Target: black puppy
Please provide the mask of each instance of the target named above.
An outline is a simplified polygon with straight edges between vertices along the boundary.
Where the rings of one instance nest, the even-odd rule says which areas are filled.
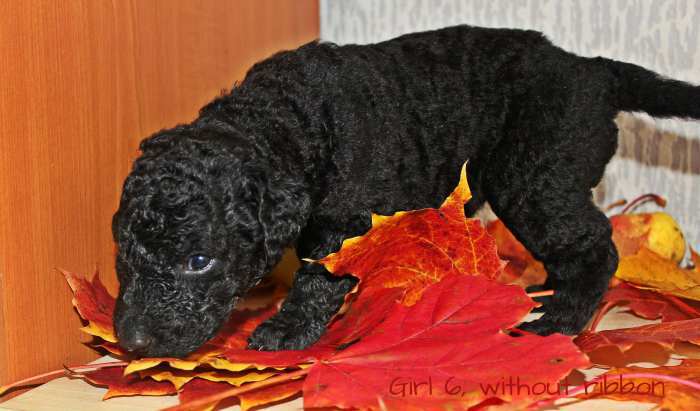
[[[607,218],[591,202],[591,190],[601,179],[607,162],[616,151],[617,130],[613,120],[619,110],[642,110],[656,116],[700,117],[700,88],[664,78],[637,66],[602,58],[582,58],[555,47],[538,32],[461,26],[408,35],[377,44],[343,46],[314,42],[293,51],[283,52],[253,66],[240,86],[204,107],[196,121],[157,133],[141,143],[142,154],[125,182],[121,203],[112,225],[118,246],[117,269],[121,286],[114,318],[118,338],[125,348],[147,356],[184,356],[215,334],[239,299],[277,263],[285,247],[296,245],[299,256],[317,259],[337,250],[344,239],[364,233],[370,226],[370,212],[383,213],[438,206],[457,183],[461,165],[469,159],[469,182],[475,196],[466,209],[473,211],[486,201],[523,244],[544,264],[549,275],[547,286],[557,290],[542,318],[521,327],[539,333],[577,334],[587,323],[619,262]],[[335,277],[318,265],[306,264],[296,274],[293,287],[279,313],[256,329],[249,340],[249,347],[266,350],[301,349],[317,340],[355,282],[352,276]]]

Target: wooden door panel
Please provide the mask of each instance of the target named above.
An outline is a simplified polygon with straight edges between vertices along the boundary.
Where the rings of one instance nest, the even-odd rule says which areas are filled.
[[[75,0],[67,2],[6,0],[0,3],[0,384],[66,365],[80,363],[95,357],[93,352],[78,342],[85,339],[78,330],[79,322],[71,307],[69,290],[56,268],[91,274],[97,266],[109,289],[117,290],[113,267],[114,251],[110,228],[111,216],[117,205],[122,183],[142,138],[157,130],[191,120],[202,105],[238,80],[252,63],[276,51],[294,47],[318,37],[318,6],[316,0],[295,0],[115,1]]]

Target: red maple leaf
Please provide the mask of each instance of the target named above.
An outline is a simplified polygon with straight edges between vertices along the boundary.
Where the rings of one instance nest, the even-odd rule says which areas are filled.
[[[641,289],[629,284],[621,281],[618,285],[610,289],[604,297],[603,302],[613,305],[625,305],[635,314],[643,318],[653,320],[661,318],[662,322],[668,322],[692,319],[700,317],[700,305],[698,302],[682,299],[678,297],[667,295],[651,290]]]
[[[522,384],[555,384],[574,368],[588,366],[588,360],[574,345],[571,338],[563,335],[513,337],[503,331],[515,326],[535,305],[520,287],[504,285],[483,277],[454,275],[428,287],[419,301],[411,306],[405,306],[389,296],[401,296],[398,289],[377,289],[372,291],[387,294],[379,298],[375,294],[361,295],[356,302],[367,304],[392,301],[392,306],[373,307],[369,310],[359,310],[353,305],[347,315],[338,319],[321,341],[306,350],[273,352],[227,351],[229,361],[243,361],[269,365],[287,364],[291,361],[310,361],[301,372],[307,375],[303,388],[305,407],[330,407],[373,409],[443,409],[447,407],[466,409],[495,397],[507,402],[532,402],[534,396],[510,391],[488,392],[515,377]],[[424,387],[429,380],[433,391],[425,390],[406,397],[396,391],[401,384],[419,383]],[[207,400],[220,400],[241,390],[234,389]],[[360,325],[362,330],[346,335],[355,325]],[[184,409],[204,403],[185,404]],[[299,376],[300,370],[288,375]]]
[[[574,368],[588,366],[588,359],[574,348],[570,338],[562,335],[513,337],[502,332],[518,323],[535,305],[519,287],[508,286],[480,277],[451,276],[428,288],[420,301],[410,308],[398,305],[374,331],[359,342],[320,361],[311,368],[304,386],[304,407],[340,406],[356,408],[443,409],[450,406],[460,409],[466,409],[492,396],[508,401],[527,400],[529,396],[511,392],[491,394],[485,392],[484,387],[497,385],[510,377],[519,377],[521,384],[556,383]],[[398,384],[423,383],[423,391],[407,397]]]
[[[108,387],[108,390],[103,399],[107,399],[119,396],[148,395],[157,396],[175,394],[177,391],[171,383],[166,381],[162,382],[155,381],[151,379],[142,379],[135,375],[124,375],[124,371],[125,367],[111,367],[109,368],[103,368],[83,374],[81,377],[94,384],[103,387]]]
[[[258,367],[285,367],[314,362],[326,357],[335,351],[355,342],[371,332],[385,320],[403,294],[401,289],[374,289],[361,292],[348,312],[334,320],[319,341],[305,350],[264,351],[248,350],[241,348],[232,348],[222,352],[221,356],[234,363],[242,363],[254,365]]]
[[[196,378],[186,383],[178,393],[178,397],[181,403],[185,403],[197,400],[197,399],[209,396],[230,388],[229,384],[222,382],[217,382]]]
[[[637,343],[656,343],[666,348],[672,348],[675,343],[680,342],[700,342],[700,318],[695,319],[669,322],[622,329],[607,330],[598,332],[585,332],[579,335],[574,341],[583,351],[588,353],[603,347],[614,346],[619,348],[623,352],[627,350]]]

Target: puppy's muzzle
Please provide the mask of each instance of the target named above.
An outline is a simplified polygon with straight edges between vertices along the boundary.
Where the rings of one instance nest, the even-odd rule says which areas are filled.
[[[124,333],[121,333],[119,337],[119,342],[122,347],[128,351],[136,354],[147,352],[153,341],[153,337],[140,328],[134,328],[136,329],[131,329]]]

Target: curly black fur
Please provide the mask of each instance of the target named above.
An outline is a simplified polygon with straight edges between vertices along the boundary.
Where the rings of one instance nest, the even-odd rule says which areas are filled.
[[[608,220],[592,203],[590,189],[598,183],[617,145],[614,117],[619,110],[645,110],[654,115],[700,117],[699,89],[684,83],[662,79],[641,67],[601,58],[581,58],[555,47],[538,32],[461,26],[404,36],[386,42],[363,46],[313,42],[293,51],[282,52],[254,66],[240,85],[204,107],[195,122],[158,133],[141,143],[142,154],[127,179],[112,229],[119,246],[117,269],[121,285],[115,316],[117,334],[124,347],[148,356],[184,356],[214,335],[240,297],[270,271],[288,245],[296,245],[300,257],[318,258],[338,249],[343,239],[364,233],[370,226],[370,214],[438,206],[457,183],[461,165],[469,159],[470,184],[476,196],[466,208],[475,211],[485,200],[528,249],[544,263],[549,274],[548,285],[557,290],[541,319],[523,326],[542,335],[557,331],[573,335],[585,327],[618,262]],[[296,275],[294,285],[279,314],[259,327],[249,339],[250,346],[259,349],[298,349],[315,342],[356,281],[351,276],[333,277],[320,266],[304,265]],[[215,258],[210,269],[191,271],[186,261],[197,253]]]

